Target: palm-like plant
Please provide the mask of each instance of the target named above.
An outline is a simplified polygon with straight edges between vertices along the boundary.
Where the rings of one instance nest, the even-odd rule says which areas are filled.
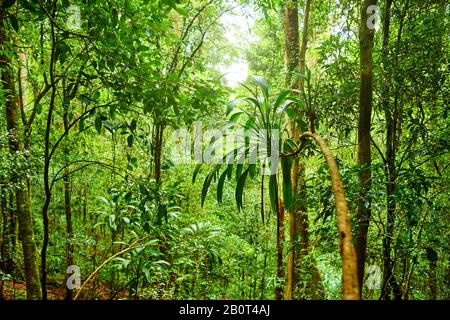
[[[286,117],[297,117],[293,110],[295,105],[299,106],[300,102],[293,94],[303,96],[305,113],[311,114],[313,109],[310,93],[287,90],[283,91],[273,98],[270,97],[268,85],[263,78],[256,76],[251,76],[256,85],[256,91],[243,84],[251,95],[246,97],[240,97],[229,104],[227,111],[229,122],[222,131],[225,136],[228,128],[241,127],[251,133],[245,136],[245,143],[224,155],[221,163],[215,165],[205,178],[202,190],[202,206],[213,178],[218,177],[217,192],[217,200],[221,204],[225,178],[231,179],[234,167],[237,182],[235,192],[235,198],[239,211],[243,206],[242,196],[245,184],[248,176],[254,177],[259,164],[264,170],[267,165],[271,166],[269,181],[269,196],[272,209],[277,214],[277,248],[278,252],[277,277],[283,277],[283,255],[282,240],[284,236],[283,224],[284,220],[284,208],[290,210],[293,200],[291,173],[291,167],[292,157],[298,156],[309,140],[314,140],[319,146],[328,166],[338,219],[339,238],[343,272],[342,274],[344,299],[359,299],[359,289],[356,268],[356,254],[353,246],[348,207],[343,186],[337,165],[328,146],[319,134],[312,132],[305,132],[299,137],[300,147],[287,136],[286,123]],[[251,137],[264,141],[265,154],[270,156],[264,157],[257,162],[251,161],[254,148],[252,149]],[[281,164],[284,207],[280,205],[278,182],[279,163]],[[261,188],[261,216],[264,223],[264,175],[262,175]],[[202,165],[200,163],[194,170],[193,183]],[[218,140],[217,136],[212,141],[209,147],[213,149]],[[309,87],[309,75],[300,75],[306,78]],[[238,154],[242,156],[237,159],[233,156]],[[220,169],[225,166],[224,170],[220,175]],[[233,162],[228,159],[237,160]]]
[[[224,184],[226,179],[231,179],[234,169],[237,182],[235,192],[235,199],[239,211],[243,208],[243,190],[248,177],[255,178],[258,166],[262,172],[261,189],[261,219],[264,224],[264,176],[269,174],[269,195],[271,206],[277,217],[277,249],[278,253],[277,278],[283,278],[283,266],[284,210],[279,199],[278,174],[280,162],[282,171],[284,207],[289,210],[292,204],[291,157],[280,157],[280,145],[283,153],[293,152],[294,144],[286,135],[286,115],[294,113],[290,107],[299,102],[292,97],[293,90],[284,90],[273,98],[270,97],[268,85],[263,78],[256,76],[251,76],[256,85],[256,91],[243,84],[251,95],[238,98],[229,104],[227,109],[228,123],[221,131],[226,138],[227,130],[239,128],[242,136],[239,137],[242,143],[226,151],[219,164],[215,165],[205,178],[202,190],[202,206],[206,198],[207,193],[213,179],[218,177],[217,192],[218,203],[222,202]],[[216,151],[222,147],[217,145],[220,138],[216,136],[208,147]],[[193,182],[203,164],[198,164],[194,172]],[[282,288],[276,287],[279,296]],[[224,170],[220,173],[222,166]]]
[[[274,211],[278,212],[276,199],[279,195],[275,192],[277,188],[278,166],[280,162],[283,173],[283,191],[285,206],[288,210],[292,203],[292,192],[290,174],[290,157],[280,157],[279,145],[284,153],[292,152],[295,145],[286,135],[286,115],[294,113],[290,107],[298,102],[292,95],[293,90],[286,90],[271,99],[267,83],[263,78],[256,76],[251,76],[256,85],[256,91],[243,84],[251,95],[237,98],[229,104],[227,109],[228,123],[221,131],[223,136],[213,138],[208,148],[211,153],[223,152],[222,146],[218,143],[221,137],[230,137],[228,130],[237,129],[241,136],[237,137],[243,142],[231,150],[227,150],[221,159],[220,163],[216,164],[206,177],[203,184],[202,193],[202,205],[204,204],[210,185],[214,178],[218,177],[217,192],[217,201],[222,204],[223,189],[226,178],[231,179],[234,169],[237,183],[235,194],[235,199],[239,211],[243,208],[242,198],[244,187],[248,177],[255,178],[258,166],[262,172],[262,176],[269,175],[269,184],[271,205]],[[198,164],[194,171],[193,180],[194,183],[203,164]],[[264,213],[262,208],[262,218],[264,221]],[[224,166],[224,172],[219,173]]]

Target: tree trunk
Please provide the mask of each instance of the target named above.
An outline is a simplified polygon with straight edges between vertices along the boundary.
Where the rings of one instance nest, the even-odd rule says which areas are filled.
[[[68,166],[69,161],[68,157],[70,150],[66,145],[65,150],[66,159],[65,162],[66,167],[64,170],[64,176],[63,180],[64,186],[64,203],[66,223],[66,267],[73,265],[73,246],[72,242],[73,234],[72,213],[71,200],[71,193],[70,186],[71,182],[70,173]],[[63,113],[64,130],[68,131],[70,123],[69,124],[68,106],[64,104],[64,115]],[[66,287],[66,300],[72,300],[73,296],[73,290]],[[66,279],[70,276],[66,273]]]
[[[430,299],[433,300],[437,300],[438,283],[437,278],[437,260],[435,261],[430,261],[429,273],[429,277],[428,281],[430,292]]]
[[[359,174],[359,193],[357,217],[358,220],[356,242],[356,249],[358,260],[358,271],[359,289],[362,293],[366,255],[367,237],[371,214],[371,201],[369,197],[369,191],[371,187],[371,127],[372,105],[373,92],[372,77],[372,52],[373,46],[374,30],[368,28],[367,23],[370,17],[367,11],[368,7],[372,5],[376,5],[377,0],[364,0],[361,11],[360,34],[359,32],[360,42],[360,86],[359,109],[358,132],[358,155],[357,160],[360,167]]]
[[[47,300],[47,290],[46,286],[47,278],[47,261],[46,257],[49,239],[49,226],[48,211],[52,196],[50,187],[49,174],[51,158],[50,149],[51,151],[50,142],[50,135],[52,126],[53,114],[57,89],[55,76],[56,42],[55,26],[53,22],[51,24],[51,55],[49,68],[51,89],[51,93],[48,112],[47,115],[44,142],[44,170],[43,174],[44,182],[45,199],[42,211],[43,225],[43,242],[41,250],[41,267],[42,273],[41,278],[42,296],[43,300]],[[52,16],[54,17],[56,13],[56,3],[55,1],[52,10]]]
[[[294,296],[294,290],[300,278],[298,272],[301,268],[301,260],[309,251],[308,228],[308,221],[306,201],[305,165],[296,157],[293,161],[292,171],[291,175],[294,194],[294,202],[288,216],[289,221],[290,249],[289,247],[285,292],[285,299],[290,301]],[[304,73],[306,69],[306,62],[305,62],[308,39],[308,25],[311,2],[311,0],[307,0],[305,4],[302,42],[300,47],[298,5],[298,0],[290,0],[285,3],[284,12],[285,56],[285,62],[287,74],[286,82],[286,86],[293,89],[303,90],[304,84],[304,79],[292,74],[296,72]],[[309,290],[312,294],[313,298],[318,299],[323,298],[323,288],[321,285],[321,279],[319,271],[313,262],[309,271],[313,274],[312,280],[308,284]],[[300,133],[299,129],[295,121],[289,119],[289,134],[294,141],[298,142]],[[314,116],[311,111],[307,116],[310,124],[310,130],[314,132]],[[296,238],[300,238],[300,243],[296,243]]]
[[[13,223],[14,217],[13,218],[14,211],[12,208],[8,208],[7,201],[7,192],[5,188],[0,188],[0,208],[2,219],[2,230],[1,251],[0,270],[7,274],[12,274],[14,270],[13,252],[14,248],[15,237],[14,222]],[[1,183],[7,186],[7,183]]]
[[[360,294],[357,273],[357,259],[355,249],[353,245],[351,227],[349,217],[350,215],[345,195],[344,187],[342,183],[336,162],[332,155],[330,150],[323,139],[317,134],[306,132],[300,138],[302,139],[307,138],[311,138],[316,141],[319,145],[326,161],[328,166],[331,183],[334,196],[338,221],[340,254],[342,259],[342,282],[343,298],[346,300],[356,300],[360,299]]]
[[[287,73],[286,80],[287,87],[295,89],[299,89],[299,78],[293,75],[293,72],[299,71],[299,56],[300,52],[299,37],[298,4],[296,0],[287,0],[284,6],[284,23],[285,45],[285,64]],[[293,161],[293,165],[291,174],[294,194],[294,203],[288,215],[289,223],[289,250],[288,255],[285,294],[285,300],[291,300],[293,296],[294,286],[294,264],[296,232],[297,216],[300,210],[299,205],[302,199],[299,199],[298,188],[299,162],[297,156]],[[289,119],[289,134],[294,141],[298,141],[299,133],[295,121]]]
[[[297,159],[294,161],[298,163],[298,189],[297,193],[300,200],[298,213],[295,223],[296,234],[300,235],[301,245],[301,250],[294,251],[295,266],[297,270],[301,270],[301,259],[310,252],[308,231],[309,225],[307,212],[306,171],[305,164]],[[307,264],[307,270],[311,273],[312,277],[311,281],[308,284],[308,289],[311,294],[311,298],[315,300],[324,298],[324,289],[319,269],[318,269],[315,261],[314,260]],[[304,12],[303,28],[303,32],[300,53],[300,73],[305,74],[306,70],[306,54],[308,42],[309,19],[311,4],[312,0],[306,0]],[[315,118],[316,116],[314,110],[309,110],[307,115],[309,124],[308,124],[310,132],[315,133]],[[300,91],[304,91],[304,78],[299,78],[299,87]],[[298,272],[294,272],[294,287],[299,281],[299,276]]]
[[[66,267],[73,265],[73,246],[72,242],[73,234],[72,213],[71,202],[70,179],[68,169],[65,169],[64,174],[64,197],[65,203],[64,208],[65,206],[66,228],[66,239],[67,243],[66,248]],[[66,295],[66,300],[72,300],[73,293],[71,289],[67,288]]]
[[[283,293],[282,286],[280,282],[284,277],[283,259],[283,255],[284,231],[284,220],[285,212],[283,203],[279,197],[278,190],[278,183],[277,176],[275,176],[275,198],[277,221],[277,244],[276,242],[277,250],[277,280],[276,284],[275,289],[276,300],[283,300]]]
[[[391,78],[393,75],[386,72],[386,79],[383,89],[383,97],[385,97],[382,106],[385,114],[386,126],[386,147],[385,162],[387,219],[385,226],[383,241],[383,278],[381,299],[391,300],[391,291],[393,290],[396,298],[398,298],[397,284],[393,272],[393,262],[391,258],[391,244],[393,236],[396,207],[396,200],[394,195],[396,188],[397,175],[396,160],[396,154],[398,142],[398,129],[401,119],[401,112],[399,111],[398,98],[399,88],[393,90],[394,98],[392,106],[390,102],[391,86]],[[383,43],[383,64],[388,66],[389,40],[389,33],[390,21],[386,19],[390,18],[391,0],[387,4],[384,26]],[[398,52],[403,26],[404,19],[409,8],[408,1],[404,4],[404,9],[400,19],[400,24],[397,37],[397,52],[395,60],[395,67],[398,67]]]
[[[305,74],[306,70],[306,55],[308,40],[308,30],[310,10],[311,4],[311,0],[306,0],[304,12],[303,29],[302,41],[301,45],[300,54],[300,61],[299,59],[300,67],[300,73]],[[308,124],[310,132],[315,133],[315,114],[313,109],[307,111],[307,116],[309,124]],[[299,87],[300,91],[304,91],[304,79],[302,76],[299,80]]]
[[[154,139],[154,176],[155,180],[158,185],[161,184],[161,168],[163,136],[164,126],[161,124],[156,124],[156,127]]]
[[[393,266],[391,256],[391,243],[394,230],[394,217],[396,209],[396,201],[394,195],[396,185],[395,148],[395,141],[394,143],[396,128],[396,121],[395,116],[389,109],[385,110],[387,130],[386,137],[386,162],[387,180],[386,185],[387,207],[387,220],[384,237],[383,238],[383,285],[382,298],[386,300],[390,300],[390,292],[392,288],[393,275],[392,272]]]
[[[29,193],[26,186],[27,176],[18,173],[18,183],[22,183],[22,187],[16,189],[15,193],[16,197],[17,212],[19,223],[19,232],[23,250],[27,291],[27,299],[39,299],[41,298],[36,250]],[[15,87],[12,77],[11,66],[11,62],[6,53],[4,53],[0,57],[0,67],[2,71],[2,75],[1,79],[5,94],[6,118],[7,128],[9,135],[9,143],[10,151],[14,156],[23,153],[19,143],[20,139],[17,121],[18,111],[18,105],[16,104]],[[0,46],[3,51],[8,52],[8,44],[7,33],[2,29],[5,24],[6,14],[5,10],[0,8]]]

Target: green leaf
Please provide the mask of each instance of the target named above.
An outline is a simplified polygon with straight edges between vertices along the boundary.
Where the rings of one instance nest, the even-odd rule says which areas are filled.
[[[79,132],[82,132],[84,129],[84,124],[85,118],[81,118],[79,121]]]
[[[71,50],[69,45],[68,45],[63,41],[59,42],[58,41],[55,47],[55,60],[59,61],[63,64],[66,60],[67,53]]]
[[[19,32],[19,23],[17,18],[15,17],[17,16],[11,15],[10,18],[11,21],[11,25],[16,32]]]
[[[269,181],[269,195],[272,211],[274,212],[278,211],[276,210],[277,204],[276,205],[277,190],[277,175],[271,175]]]
[[[296,150],[296,143],[290,138],[286,138],[283,143],[283,152],[290,152],[294,151],[295,148]]]
[[[279,112],[286,112],[287,114],[287,111],[286,111],[289,107],[293,105],[298,104],[298,101],[296,99],[288,98],[290,99],[286,99],[279,108]]]
[[[232,115],[231,116],[229,119],[230,122],[236,123],[236,122],[243,113],[244,112],[239,112],[235,113]]]
[[[35,110],[37,115],[38,113],[38,115],[42,113],[42,105],[38,103],[35,105]]]
[[[303,132],[307,130],[307,124],[304,120],[300,119],[297,122],[301,131]]]
[[[167,208],[165,204],[159,204],[156,218],[156,222],[157,224],[161,224],[162,218],[164,218],[167,225],[168,221],[168,213]]]
[[[207,176],[204,181],[203,187],[202,188],[201,203],[202,207],[203,207],[207,194],[209,188],[213,178],[218,170],[219,170],[221,165],[219,164],[220,165],[216,165],[216,166]]]
[[[101,131],[103,123],[103,122],[100,116],[98,116],[97,118],[96,116],[95,123],[95,127],[99,135],[100,133],[101,135]]]
[[[130,126],[130,130],[134,133],[136,129],[137,125],[137,122],[134,118],[131,122]]]
[[[189,12],[185,9],[180,7],[175,7],[174,9],[181,15],[185,17],[188,17],[189,16]]]
[[[283,179],[283,197],[285,205],[286,210],[290,210],[292,206],[293,198],[292,186],[291,173],[291,159],[286,157],[282,157],[281,160],[282,171]]]
[[[96,91],[92,96],[92,100],[97,101],[99,100],[101,94],[100,91]]]
[[[254,118],[248,117],[248,118],[244,126],[244,129],[248,130],[252,129],[256,131],[258,131],[259,128]]]
[[[266,80],[262,77],[253,75],[253,76],[250,77],[253,78],[256,83],[263,93],[264,96],[267,100],[269,97],[269,89]]]
[[[253,179],[256,175],[256,164],[250,164],[249,167],[249,173],[251,178]]]
[[[235,196],[236,203],[239,211],[241,211],[243,208],[243,192],[245,184],[246,179],[250,168],[248,167],[240,176],[236,187]]]
[[[231,180],[232,176],[233,168],[233,164],[228,164],[228,168],[227,177],[228,180]]]
[[[80,101],[87,105],[90,105],[91,103],[91,101],[89,97],[88,97],[84,94],[83,94],[79,96]]]
[[[241,163],[239,164],[237,164],[236,169],[236,181],[238,181],[238,180],[241,175],[243,168],[243,164]]]
[[[239,98],[230,102],[228,106],[227,105],[226,115],[228,116],[235,107],[241,103],[245,102],[247,100],[244,98]]]
[[[164,260],[159,260],[152,263],[154,265],[169,266],[170,266],[170,263]]]
[[[308,74],[306,73],[296,72],[295,75],[296,75],[300,78],[304,78],[302,79],[308,80]]]
[[[218,181],[217,190],[217,200],[219,204],[222,204],[223,194],[224,183],[229,171],[233,167],[228,166],[227,167],[223,172],[220,177]]]
[[[274,104],[274,106],[275,110],[279,108],[277,107],[281,107],[280,106],[292,92],[292,90],[284,90],[286,91],[282,91],[278,96]]]
[[[192,183],[194,184],[196,180],[196,178],[203,164],[201,163],[199,164],[197,164],[194,170],[192,179]]]
[[[109,227],[110,227],[112,231],[116,231],[117,230],[117,226],[115,220],[116,222],[116,216],[113,214],[112,214],[108,216],[108,221]]]
[[[285,113],[287,114],[290,119],[291,117],[291,119],[296,117],[297,115],[297,113],[295,111],[288,107],[288,108],[285,109]]]
[[[114,258],[115,261],[118,261],[118,265],[120,265],[123,269],[127,269],[128,265],[129,265],[130,261],[129,259],[125,259],[120,257]]]
[[[128,147],[132,147],[134,142],[134,135],[130,134],[127,139]]]
[[[145,276],[146,280],[150,283],[151,283],[151,279],[150,270],[147,268],[143,268],[142,270]]]
[[[108,207],[112,206],[112,205],[109,200],[108,201],[105,197],[101,196],[96,197],[100,200]]]

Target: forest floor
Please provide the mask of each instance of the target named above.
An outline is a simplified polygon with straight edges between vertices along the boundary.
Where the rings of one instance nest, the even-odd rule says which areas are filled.
[[[25,282],[20,282],[4,281],[3,284],[0,281],[0,300],[26,300],[26,287]],[[94,288],[86,288],[89,299],[110,300],[111,299],[110,292],[110,286],[106,285],[98,285]],[[47,289],[48,295],[48,300],[64,300],[66,295],[65,287],[59,287],[56,285],[48,285]],[[113,299],[128,299],[128,291],[123,291],[115,294]],[[80,295],[80,300],[85,299],[83,295]]]
[[[2,296],[0,293],[0,297],[6,300],[19,300],[26,299],[26,287],[25,282],[20,282],[4,281],[2,289]],[[65,291],[61,288],[48,288],[48,296],[49,300],[63,300],[65,296]]]

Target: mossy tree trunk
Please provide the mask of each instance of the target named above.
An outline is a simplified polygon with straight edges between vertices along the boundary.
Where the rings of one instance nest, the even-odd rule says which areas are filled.
[[[371,187],[371,128],[372,106],[373,95],[372,54],[374,34],[374,29],[368,28],[368,23],[371,12],[367,13],[369,6],[376,5],[377,0],[364,0],[361,10],[361,16],[359,36],[360,48],[359,59],[360,57],[360,85],[359,108],[358,131],[358,147],[357,162],[360,167],[359,174],[359,193],[357,217],[358,220],[356,240],[356,248],[358,259],[358,276],[360,288],[361,292],[364,276],[368,230],[371,214],[371,201],[369,196],[369,192]]]
[[[19,226],[19,237],[21,241],[23,250],[25,275],[28,299],[41,299],[41,289],[39,281],[39,276],[37,255],[35,242],[30,199],[30,193],[27,187],[27,178],[25,173],[17,173],[17,183],[22,185],[16,189],[15,193]],[[0,8],[0,46],[3,52],[0,56],[0,67],[2,71],[1,78],[4,94],[4,104],[5,102],[7,128],[9,135],[8,141],[11,154],[16,157],[24,156],[24,151],[20,144],[20,138],[18,122],[19,105],[16,96],[15,87],[11,62],[8,56],[8,52],[12,52],[12,48],[9,47],[8,31],[3,28],[7,24],[6,20],[7,14],[3,8]]]

